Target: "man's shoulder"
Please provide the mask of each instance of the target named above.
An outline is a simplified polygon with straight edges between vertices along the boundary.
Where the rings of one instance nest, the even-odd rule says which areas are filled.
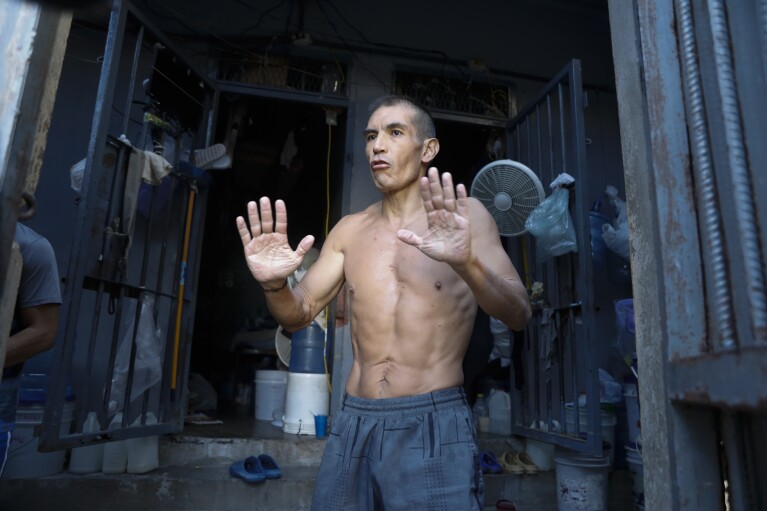
[[[347,247],[348,243],[359,243],[359,234],[370,228],[375,220],[375,213],[376,209],[375,204],[363,210],[358,212],[348,214],[341,218],[335,225],[330,234],[330,239],[337,250],[344,251]]]
[[[364,210],[346,215],[339,221],[336,228],[340,228],[342,230],[353,230],[363,228],[370,225],[370,223],[380,216],[380,201],[369,206]]]

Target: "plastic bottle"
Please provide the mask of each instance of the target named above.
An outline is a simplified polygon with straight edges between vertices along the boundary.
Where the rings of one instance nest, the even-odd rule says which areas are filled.
[[[475,403],[472,409],[473,414],[476,424],[477,431],[482,432],[489,432],[489,410],[487,402],[483,393],[478,393],[476,399]]]
[[[492,433],[506,436],[511,435],[511,401],[509,393],[498,389],[493,389],[490,393],[488,400],[490,422],[489,431]]]
[[[126,440],[114,440],[104,445],[103,458],[103,463],[102,470],[104,474],[117,474],[126,472],[128,452]],[[109,430],[119,428],[122,420],[122,412],[116,414],[110,425]]]
[[[149,472],[159,467],[159,437],[156,435],[151,436],[134,438],[127,440],[128,451],[127,466],[127,472],[133,474],[141,474]],[[145,425],[157,424],[157,419],[153,413],[148,412]],[[140,425],[140,417],[133,425]]]
[[[71,451],[71,455],[68,469],[70,473],[82,474],[86,474],[98,472],[102,470],[104,444],[97,444],[74,448]],[[83,433],[99,432],[101,429],[96,412],[89,412],[83,426]]]

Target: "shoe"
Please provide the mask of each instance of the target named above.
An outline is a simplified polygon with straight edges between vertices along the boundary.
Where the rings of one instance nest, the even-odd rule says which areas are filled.
[[[537,466],[533,461],[531,457],[525,452],[519,452],[516,456],[516,461],[518,465],[522,467],[524,473],[531,475],[537,474],[539,470]]]
[[[265,475],[267,479],[277,479],[281,477],[281,470],[273,458],[267,454],[262,454],[257,457],[261,464]]]
[[[499,463],[495,455],[491,451],[481,452],[480,458],[480,462],[481,468],[483,473],[489,473],[498,474],[503,472],[503,469]]]
[[[496,511],[517,511],[516,505],[511,501],[507,499],[501,499],[496,502]]]
[[[249,456],[244,460],[233,463],[229,468],[230,475],[240,478],[249,483],[256,483],[266,481],[266,475],[261,463],[257,457]]]
[[[501,458],[501,463],[505,472],[516,475],[521,475],[525,473],[525,469],[517,460],[517,451],[509,450],[504,452]]]

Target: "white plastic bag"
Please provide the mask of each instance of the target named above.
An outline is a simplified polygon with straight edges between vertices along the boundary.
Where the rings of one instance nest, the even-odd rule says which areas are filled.
[[[505,367],[508,363],[511,356],[511,337],[509,328],[501,321],[493,317],[490,317],[490,329],[493,339],[493,347],[489,359],[491,361],[500,358],[502,367]]]
[[[143,392],[160,382],[162,375],[162,362],[163,356],[161,342],[161,331],[155,327],[154,312],[154,297],[144,293],[141,298],[141,310],[135,339],[136,349],[130,399],[131,403],[143,394]],[[133,323],[136,311],[129,307],[124,317],[127,323],[125,333],[119,345],[115,360],[110,401],[110,414],[124,409],[125,405],[124,399],[130,362],[131,348],[133,344]]]
[[[616,213],[616,217],[611,225],[606,223],[602,225],[602,236],[606,246],[612,251],[628,261],[630,257],[629,233],[626,203],[618,197],[618,193],[615,187],[608,185],[605,190],[605,194]]]
[[[82,188],[82,184],[86,162],[86,158],[84,158],[70,167],[70,180],[71,188],[75,191],[79,193]]]
[[[577,243],[575,229],[569,213],[569,189],[558,187],[550,196],[545,199],[531,212],[525,223],[526,228],[536,239],[536,251],[539,262],[570,252],[577,252]]]

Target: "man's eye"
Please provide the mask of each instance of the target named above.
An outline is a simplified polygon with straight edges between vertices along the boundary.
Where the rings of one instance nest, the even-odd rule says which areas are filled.
[[[402,133],[402,131],[397,129],[393,130],[392,129],[392,134],[395,135],[401,135]]]
[[[366,135],[366,141],[371,141],[375,139],[375,134],[370,134]]]

